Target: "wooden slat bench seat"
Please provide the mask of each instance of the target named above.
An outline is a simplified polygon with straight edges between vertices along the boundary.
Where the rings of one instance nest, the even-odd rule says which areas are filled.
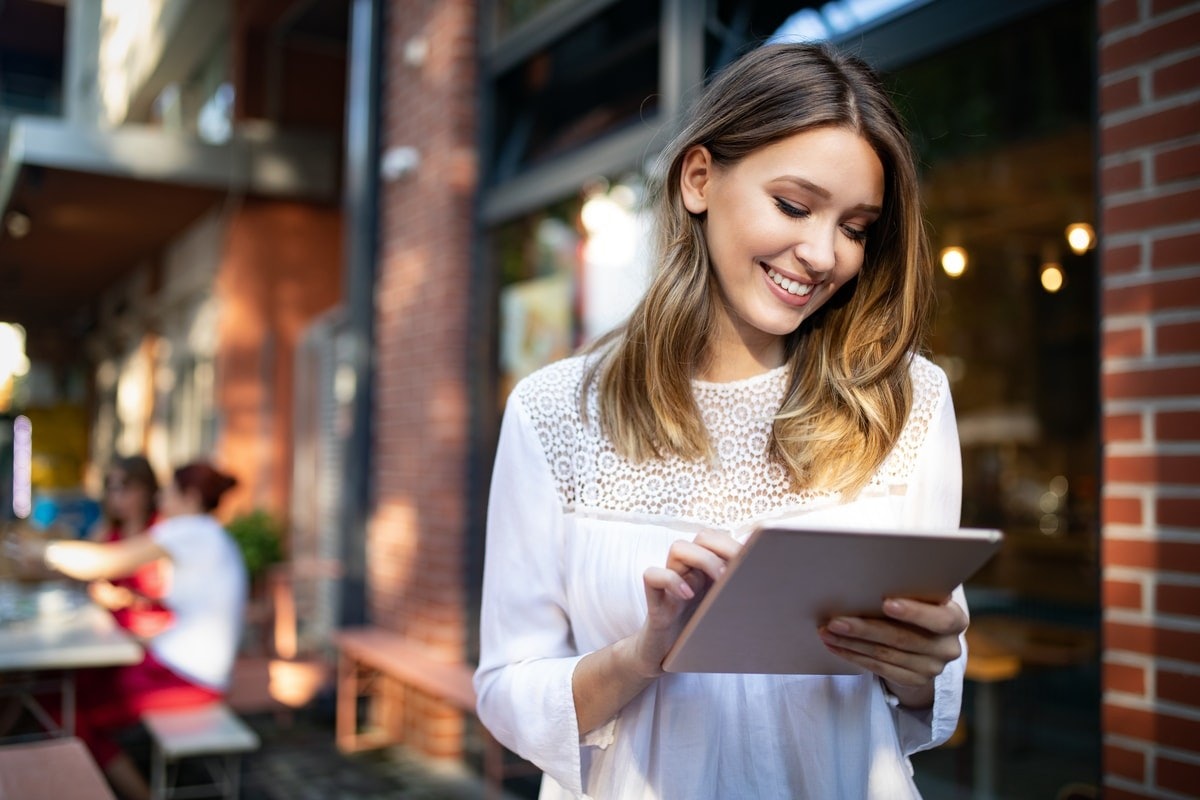
[[[445,702],[460,711],[475,716],[476,696],[472,682],[474,667],[462,662],[447,662],[434,658],[425,646],[379,626],[342,629],[333,635],[338,652],[338,672],[336,738],[339,749],[347,753],[396,743],[385,730],[361,731],[357,704],[361,696],[372,698],[373,679],[384,676]],[[524,763],[507,765],[503,747],[483,728],[485,786],[488,798],[499,797],[506,775],[531,772],[532,766]]]

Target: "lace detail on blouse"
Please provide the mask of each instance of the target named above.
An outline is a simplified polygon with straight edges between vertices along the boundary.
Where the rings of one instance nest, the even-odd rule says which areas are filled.
[[[694,397],[715,448],[713,460],[674,457],[635,463],[619,455],[613,445],[600,433],[597,388],[594,384],[588,396],[588,423],[582,421],[578,400],[586,359],[579,355],[548,366],[525,378],[514,390],[538,436],[557,485],[558,496],[568,512],[576,509],[658,516],[723,527],[781,511],[829,504],[840,499],[835,492],[817,490],[791,491],[785,467],[767,457],[773,415],[778,411],[786,386],[785,366],[748,379],[727,383],[693,382]],[[913,357],[910,368],[913,384],[913,405],[896,446],[875,473],[864,492],[903,486],[913,472],[946,382],[944,372],[921,356]]]

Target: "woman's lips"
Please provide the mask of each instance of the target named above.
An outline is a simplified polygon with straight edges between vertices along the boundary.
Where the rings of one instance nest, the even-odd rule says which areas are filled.
[[[803,306],[808,302],[813,292],[820,284],[798,281],[783,274],[766,264],[761,264],[769,286],[779,298],[790,305],[797,306]]]

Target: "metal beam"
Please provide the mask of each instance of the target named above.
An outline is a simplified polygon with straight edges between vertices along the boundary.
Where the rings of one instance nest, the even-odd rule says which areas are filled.
[[[227,144],[211,145],[190,137],[173,135],[151,126],[126,125],[110,130],[76,127],[60,119],[28,116],[14,119],[10,133],[9,150],[3,170],[33,165],[157,182],[230,190],[266,196],[298,197],[322,201],[334,200],[336,183],[336,154],[332,141],[325,137],[292,134],[242,127]]]
[[[366,575],[366,535],[372,500],[372,407],[374,348],[374,308],[375,273],[378,248],[380,77],[384,31],[383,9],[380,0],[353,0],[350,10],[345,133],[345,180],[343,204],[345,224],[344,326],[341,331],[348,365],[353,373],[353,393],[344,401],[350,408],[350,426],[346,434],[340,516],[342,520],[340,554],[343,568],[339,588],[339,626],[356,625],[367,621]]]
[[[643,169],[647,161],[652,159],[670,131],[660,116],[652,121],[611,134],[579,151],[528,171],[496,188],[488,191],[483,199],[480,222],[486,227],[508,220],[574,193],[589,179],[632,169]]]

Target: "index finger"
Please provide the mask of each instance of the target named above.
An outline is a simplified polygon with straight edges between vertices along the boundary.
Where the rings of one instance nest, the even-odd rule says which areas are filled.
[[[711,551],[726,561],[731,560],[741,550],[743,545],[726,532],[710,530],[703,530],[693,539],[694,543]]]

